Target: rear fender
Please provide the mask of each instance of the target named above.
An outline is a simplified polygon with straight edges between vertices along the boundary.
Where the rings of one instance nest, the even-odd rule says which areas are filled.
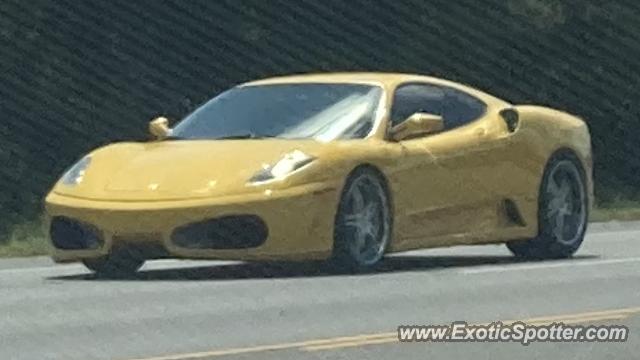
[[[509,108],[517,114],[517,125],[512,136],[513,146],[523,146],[527,149],[526,156],[517,160],[520,169],[525,169],[528,179],[526,186],[527,191],[518,203],[527,222],[531,224],[537,224],[538,200],[540,185],[545,168],[549,160],[560,151],[571,151],[582,165],[589,194],[589,204],[593,204],[592,158],[590,134],[587,124],[580,118],[565,112],[540,106],[519,105]]]

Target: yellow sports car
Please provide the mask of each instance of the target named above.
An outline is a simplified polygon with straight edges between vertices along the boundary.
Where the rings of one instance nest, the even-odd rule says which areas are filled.
[[[288,76],[251,82],[235,87],[207,102],[170,129],[167,118],[157,118],[149,124],[154,141],[117,143],[95,150],[81,159],[64,174],[46,198],[49,234],[53,247],[53,259],[59,262],[81,261],[94,272],[116,274],[136,271],[146,259],[167,258],[231,259],[252,261],[329,259],[342,266],[357,269],[372,267],[387,253],[422,248],[468,244],[505,243],[517,257],[554,258],[571,256],[582,243],[592,200],[592,159],[589,130],[582,120],[564,112],[543,107],[514,105],[475,89],[451,81],[417,75],[374,73],[344,73]]]

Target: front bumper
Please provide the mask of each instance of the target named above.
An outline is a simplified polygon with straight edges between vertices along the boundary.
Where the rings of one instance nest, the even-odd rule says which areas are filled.
[[[257,260],[272,260],[281,259],[292,260],[323,259],[329,257],[332,250],[334,218],[339,198],[339,184],[316,183],[281,190],[206,199],[171,201],[137,202],[121,202],[88,200],[51,193],[46,199],[47,229],[50,229],[51,219],[57,217],[65,217],[91,225],[99,230],[103,239],[102,245],[96,249],[68,250],[53,247],[52,258],[58,262],[68,262],[107,255],[115,247],[131,245],[162,248],[168,257],[202,259]],[[175,229],[188,224],[216,218],[244,214],[255,215],[261,218],[268,228],[268,235],[265,242],[257,247],[242,249],[193,249],[176,246],[172,240],[172,235]]]

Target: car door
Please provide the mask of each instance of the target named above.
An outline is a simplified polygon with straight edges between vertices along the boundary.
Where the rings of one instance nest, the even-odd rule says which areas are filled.
[[[444,86],[421,83],[411,83],[398,87],[395,91],[391,117],[392,126],[400,122],[414,112],[424,112],[442,116],[445,127],[444,131],[416,139],[400,142],[403,149],[401,160],[393,180],[403,190],[396,196],[401,208],[395,210],[399,237],[415,245],[422,245],[436,237],[458,237],[463,243],[465,235],[477,233],[491,233],[499,224],[498,211],[502,197],[500,184],[504,182],[504,149],[507,143],[504,136],[504,124],[496,118],[499,114],[479,99],[462,91]]]

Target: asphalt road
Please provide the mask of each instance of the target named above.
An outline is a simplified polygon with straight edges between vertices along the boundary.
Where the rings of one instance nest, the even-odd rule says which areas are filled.
[[[640,223],[593,225],[582,249],[574,259],[543,262],[516,262],[503,246],[464,247],[405,253],[388,258],[378,272],[357,275],[336,273],[314,265],[252,265],[224,262],[157,261],[149,263],[137,277],[119,280],[97,279],[79,265],[54,265],[46,258],[0,260],[0,359],[143,359],[147,360],[196,359],[352,359],[428,358],[525,359],[550,358],[575,359],[639,359],[640,353]],[[394,334],[399,324],[443,324],[461,320],[471,323],[538,318],[556,316],[587,324],[626,324],[631,331],[627,343],[537,343],[526,346],[514,343],[399,343]]]

